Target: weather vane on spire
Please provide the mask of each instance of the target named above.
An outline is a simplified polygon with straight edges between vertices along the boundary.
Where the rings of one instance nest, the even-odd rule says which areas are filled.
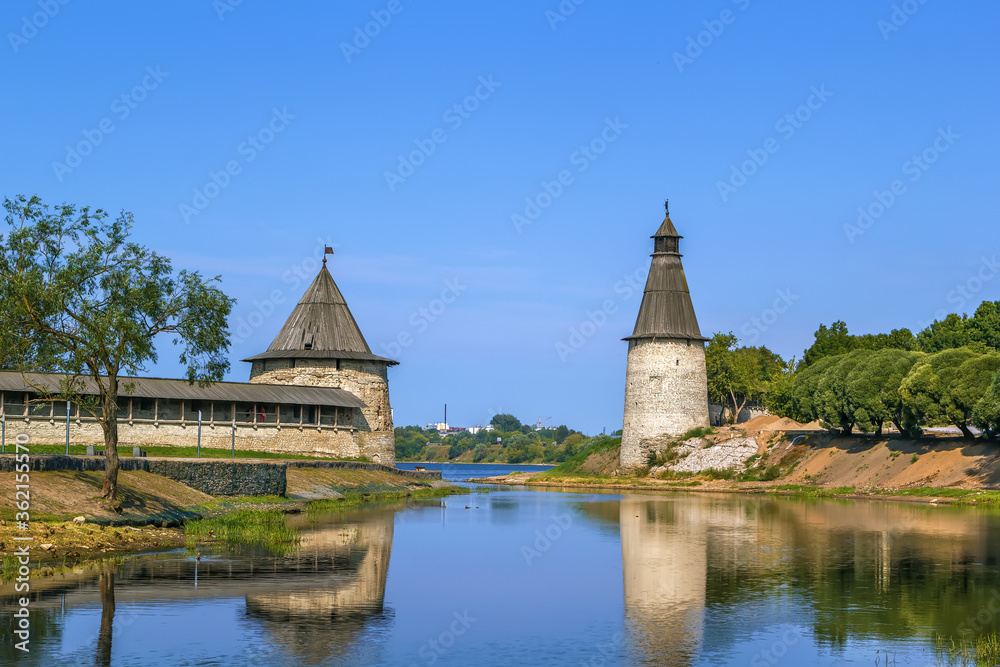
[[[331,255],[335,254],[333,248],[329,246],[325,246],[324,254],[323,259],[323,265],[325,268],[327,261],[326,255]]]
[[[669,213],[669,199],[665,199],[665,205],[664,203],[666,213]]]

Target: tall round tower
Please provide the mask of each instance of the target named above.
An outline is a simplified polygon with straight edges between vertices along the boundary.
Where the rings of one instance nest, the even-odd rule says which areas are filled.
[[[706,338],[701,335],[689,292],[679,252],[679,236],[671,220],[667,206],[666,217],[654,236],[654,251],[642,301],[633,334],[625,339],[628,343],[628,351],[624,417],[620,464],[623,469],[636,469],[647,464],[649,453],[648,439],[664,435],[680,435],[695,427],[709,425],[707,386],[704,346]]]
[[[338,388],[349,392],[364,402],[364,407],[345,413],[340,409],[335,417],[310,415],[304,421],[334,426],[308,438],[312,450],[351,456],[362,456],[372,461],[392,466],[395,461],[394,434],[388,387],[388,367],[399,363],[372,353],[345,300],[327,268],[325,256],[322,268],[302,297],[267,351],[244,360],[251,363],[250,383],[320,386]]]

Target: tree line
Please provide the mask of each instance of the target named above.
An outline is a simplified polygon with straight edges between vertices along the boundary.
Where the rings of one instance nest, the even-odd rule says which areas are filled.
[[[851,335],[843,321],[818,327],[813,343],[799,362],[786,362],[765,347],[741,347],[733,334],[715,334],[706,349],[710,397],[725,404],[733,415],[749,402],[760,402],[773,413],[802,422],[818,420],[845,433],[860,431],[879,435],[888,423],[902,433],[917,437],[924,427],[954,425],[967,437],[974,436],[970,426],[978,427],[985,437],[995,438],[1000,430],[1000,301],[984,301],[972,316],[953,314],[935,322],[915,335],[905,327],[886,333]]]
[[[433,459],[441,450],[434,450],[433,446],[446,446],[448,460],[458,460],[487,463],[558,463],[566,460],[588,445],[590,440],[583,434],[564,425],[538,430],[507,413],[495,415],[491,421],[492,431],[481,430],[474,434],[467,431],[443,436],[436,430],[424,430],[417,426],[399,427],[395,429],[396,460],[424,461]]]

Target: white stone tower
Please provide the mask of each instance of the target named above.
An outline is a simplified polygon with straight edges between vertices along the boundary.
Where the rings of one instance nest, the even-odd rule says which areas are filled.
[[[267,351],[244,360],[252,363],[250,382],[256,383],[318,386],[344,389],[358,398],[366,405],[345,415],[338,413],[336,427],[305,438],[303,443],[316,451],[346,456],[362,456],[371,461],[394,466],[395,452],[393,422],[388,389],[388,367],[399,363],[372,353],[345,300],[327,268],[324,256],[322,268],[302,297]]]
[[[623,432],[620,457],[621,468],[634,470],[647,464],[649,453],[648,439],[663,435],[673,436],[683,434],[692,428],[709,425],[707,386],[704,346],[706,339],[701,334],[691,300],[679,252],[679,236],[671,220],[667,206],[666,216],[654,237],[654,251],[642,301],[633,334],[625,339],[628,343],[628,353]]]

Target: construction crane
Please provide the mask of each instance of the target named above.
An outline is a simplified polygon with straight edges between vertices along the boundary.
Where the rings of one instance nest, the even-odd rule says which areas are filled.
[[[543,420],[540,416],[538,419],[537,426],[536,430],[542,430],[543,424],[548,421],[552,419],[552,417],[547,418]]]

